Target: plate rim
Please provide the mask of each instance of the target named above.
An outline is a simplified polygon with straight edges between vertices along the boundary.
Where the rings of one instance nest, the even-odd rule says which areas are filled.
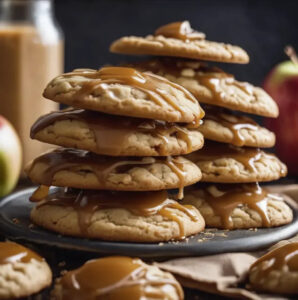
[[[92,253],[105,254],[123,254],[132,253],[129,255],[136,255],[140,257],[152,257],[150,258],[165,257],[197,256],[217,254],[227,252],[243,252],[259,250],[267,247],[277,242],[282,239],[289,238],[298,232],[298,211],[291,206],[294,215],[292,223],[272,228],[269,233],[263,233],[253,236],[245,237],[245,234],[237,239],[211,240],[207,242],[197,243],[182,243],[178,242],[148,243],[115,242],[87,239],[77,237],[63,236],[39,227],[37,232],[32,229],[24,230],[24,226],[17,226],[8,216],[4,217],[3,211],[3,207],[18,198],[33,192],[36,187],[30,187],[15,192],[5,197],[0,200],[0,227],[1,233],[9,239],[19,241],[29,242],[35,244],[57,247],[61,249],[69,249]],[[246,233],[249,229],[239,229],[238,232]],[[254,237],[254,243],[246,242]],[[88,242],[87,246],[83,242],[80,246],[81,241]],[[266,228],[261,229],[266,231]]]

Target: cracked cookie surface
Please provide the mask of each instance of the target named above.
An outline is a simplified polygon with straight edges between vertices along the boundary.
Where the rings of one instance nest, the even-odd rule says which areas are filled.
[[[236,147],[228,144],[224,144],[208,141],[203,148],[186,156],[190,160],[197,164],[202,173],[202,181],[208,182],[229,183],[239,183],[265,181],[269,181],[276,180],[287,175],[287,167],[273,154],[267,153],[258,148]]]
[[[162,120],[170,122],[183,122],[188,123],[197,122],[203,117],[204,113],[195,97],[187,90],[179,85],[169,81],[163,77],[158,76],[151,73],[140,72],[132,68],[120,67],[106,67],[99,70],[83,69],[79,69],[69,73],[63,74],[55,78],[49,83],[44,92],[44,97],[57,102],[62,103],[78,108],[94,110],[110,114],[153,119]]]
[[[116,157],[95,155],[93,153],[81,150],[59,148],[53,151],[44,154],[34,160],[27,166],[25,171],[31,180],[35,183],[51,186],[52,185],[57,186],[78,188],[85,189],[99,189],[137,191],[160,190],[164,189],[181,188],[199,181],[201,177],[200,169],[193,163],[185,158],[180,156],[176,157]]]
[[[168,199],[166,191],[156,192],[107,192],[99,191],[87,192],[83,191],[83,194],[74,196],[64,195],[64,199],[60,196],[55,195],[43,200],[34,207],[31,213],[31,220],[36,224],[47,229],[66,235],[114,241],[141,242],[155,242],[168,241],[174,239],[178,240],[190,235],[195,234],[203,230],[205,225],[204,220],[196,208],[192,206],[183,206],[176,201]],[[82,199],[86,205],[78,204]]]
[[[17,254],[8,262],[0,262],[0,299],[12,299],[26,297],[38,292],[52,283],[52,273],[46,261],[34,253],[32,258],[25,261],[22,257],[27,258],[24,255],[25,251],[30,254],[32,251],[20,245],[9,242],[0,242],[0,251],[5,251],[6,255],[9,253],[7,247],[11,245],[16,246],[19,248],[21,255],[19,260]],[[4,253],[1,253],[1,260],[3,256]],[[5,250],[2,248],[5,247]]]
[[[215,67],[210,67],[204,63],[191,60],[173,59],[166,58],[164,59],[154,59],[146,61],[127,64],[143,71],[150,71],[161,76],[165,77],[169,80],[179,84],[187,89],[197,98],[199,102],[253,114],[270,117],[277,117],[279,113],[278,107],[276,103],[269,94],[265,92],[262,88],[254,86],[249,83],[236,80],[233,75],[226,73],[220,69]]]
[[[260,187],[255,192],[255,184],[251,185],[239,184],[231,184],[223,185],[209,184],[204,186],[192,187],[186,189],[184,195],[183,204],[189,204],[194,206],[199,210],[206,222],[206,227],[212,227],[224,229],[232,229],[270,227],[280,226],[291,222],[293,218],[293,213],[290,207],[283,200],[285,196],[269,193],[267,193],[265,189]]]
[[[115,156],[162,156],[186,154],[202,148],[204,142],[203,135],[197,130],[192,130],[177,124],[145,119],[123,117],[76,109],[51,113],[40,118],[33,126],[31,132],[31,137],[40,141],[65,147],[74,148],[90,151],[94,153]]]

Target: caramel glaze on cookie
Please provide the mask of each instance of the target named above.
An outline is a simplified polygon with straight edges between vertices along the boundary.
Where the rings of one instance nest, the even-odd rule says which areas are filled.
[[[150,192],[119,192],[105,191],[79,190],[69,189],[67,190],[59,189],[55,192],[45,196],[47,187],[41,186],[32,196],[30,200],[34,202],[38,202],[36,209],[38,210],[40,207],[52,205],[54,206],[71,207],[75,210],[78,215],[79,224],[82,234],[87,233],[90,225],[93,214],[100,209],[115,209],[120,208],[128,210],[135,215],[147,217],[154,215],[160,215],[168,219],[178,223],[180,231],[180,238],[184,238],[185,234],[183,224],[171,208],[181,211],[187,215],[193,222],[199,221],[196,214],[194,211],[194,207],[190,205],[181,205],[177,201],[169,199],[168,195],[166,191]]]
[[[270,117],[277,117],[279,113],[278,107],[274,101],[264,90],[249,83],[236,80],[233,75],[225,72],[219,68],[213,66],[209,66],[205,63],[192,60],[167,58],[159,58],[128,64],[127,65],[142,71],[150,71],[157,75],[164,76],[168,79],[177,83],[183,86],[191,92],[197,98],[199,102],[255,114]]]
[[[44,91],[44,96],[49,99],[71,105],[80,108],[95,110],[112,114],[144,118],[158,119],[162,119],[166,121],[172,121],[192,123],[196,126],[199,126],[200,120],[204,116],[204,112],[199,105],[195,97],[187,90],[183,87],[164,78],[150,73],[140,72],[133,68],[123,67],[105,67],[98,70],[84,69],[77,69],[72,72],[63,74],[52,81]],[[120,95],[115,95],[109,91],[110,86],[119,84],[140,91],[146,95],[146,100],[151,101],[157,107],[161,109],[151,114],[147,112],[152,104],[149,104],[141,109],[137,105],[129,108],[123,107],[123,103],[117,103],[117,109],[113,100]],[[73,94],[69,97],[65,97],[55,90],[55,84],[60,80],[70,80],[74,77],[82,77],[77,83],[77,88]],[[190,106],[178,104],[177,97],[170,94],[165,88],[174,90],[179,93],[184,100]],[[106,99],[100,101],[90,100],[96,90],[98,98],[107,91],[111,99],[108,104]],[[169,107],[170,113],[176,114],[175,121],[170,115],[164,114],[165,106]],[[140,102],[140,100],[133,99],[135,96],[130,96],[133,102]],[[66,93],[69,92],[66,88]]]
[[[211,181],[215,182],[215,178],[209,179],[207,174],[204,179],[204,168],[200,163],[209,162],[213,162],[216,168],[216,160],[226,159],[232,159],[242,164],[245,168],[247,170],[257,175],[258,171],[256,165],[260,160],[265,159],[272,161],[279,166],[278,174],[273,174],[274,176],[283,177],[287,175],[287,169],[285,165],[279,161],[275,155],[270,153],[267,153],[258,148],[236,147],[232,145],[219,143],[208,141],[202,149],[198,151],[192,153],[186,156],[190,160],[196,163],[200,167],[203,174],[203,180],[201,181]],[[230,177],[226,179],[218,177],[219,182],[233,183],[237,183],[236,177],[232,182]]]
[[[269,196],[277,201],[282,201],[282,198],[275,194],[271,194],[264,188],[260,187],[258,183],[252,183],[250,184],[226,184],[208,185],[204,188],[201,189],[201,196],[212,208],[215,215],[220,217],[222,224],[221,228],[226,229],[233,229],[233,223],[231,219],[232,214],[235,208],[239,206],[246,206],[252,210],[256,211],[260,216],[262,220],[262,227],[271,227],[272,225],[268,213],[267,205]],[[191,193],[191,187],[186,193]]]
[[[149,299],[172,299],[183,300],[183,291],[180,285],[171,274],[160,271],[155,267],[147,265],[139,259],[135,258],[115,256],[116,257],[109,257],[88,261],[81,267],[75,270],[68,272],[56,282],[59,287],[54,292],[58,299],[64,300],[81,299],[116,299],[128,300]],[[169,293],[169,289],[174,294],[173,298]]]
[[[20,262],[27,263],[34,259],[38,261],[43,261],[43,259],[37,254],[29,249],[22,246],[22,245],[11,242],[0,242],[0,265],[10,263]]]
[[[31,129],[31,137],[33,140],[38,132],[58,121],[67,120],[75,120],[84,122],[92,131],[95,137],[97,148],[97,153],[115,156],[119,156],[124,147],[128,142],[127,140],[130,135],[134,133],[147,133],[160,138],[164,142],[157,149],[159,156],[167,156],[172,154],[168,152],[167,144],[168,140],[167,136],[174,134],[185,142],[187,146],[187,153],[193,152],[192,141],[188,129],[185,128],[174,123],[170,123],[163,121],[109,115],[97,112],[80,109],[70,109],[68,110],[58,111],[40,117],[34,124]]]
[[[250,282],[253,288],[259,291],[263,291],[270,292],[286,294],[298,294],[297,280],[298,276],[298,242],[292,242],[280,247],[273,250],[269,252],[260,258],[251,266],[250,271]]]

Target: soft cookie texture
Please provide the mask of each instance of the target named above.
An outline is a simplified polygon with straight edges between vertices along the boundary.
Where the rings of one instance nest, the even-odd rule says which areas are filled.
[[[82,231],[79,222],[79,216],[77,211],[72,207],[51,204],[51,205],[44,204],[39,207],[37,206],[31,211],[31,220],[37,225],[64,235],[76,236],[80,237],[106,240],[113,241],[140,242],[155,242],[168,241],[173,239],[178,240],[190,235],[198,233],[204,229],[205,223],[201,215],[195,207],[188,208],[196,218],[196,221],[183,211],[175,208],[166,208],[175,215],[179,222],[170,219],[165,216],[158,214],[150,216],[143,216],[134,214],[128,210],[123,208],[118,208],[102,209],[94,211],[91,217],[90,222],[86,230]],[[181,225],[184,232],[181,232]]]
[[[38,292],[47,287],[51,284],[52,280],[52,273],[48,265],[44,259],[40,261],[32,258],[29,262],[15,261],[10,263],[0,264],[0,299],[14,299],[16,298],[27,297]]]
[[[249,59],[248,55],[242,48],[233,45],[210,41],[204,39],[187,41],[174,38],[171,38],[160,35],[155,36],[151,35],[145,36],[147,37],[126,36],[114,41],[110,47],[110,51],[116,53],[140,55],[148,55],[169,56],[189,58],[196,59],[232,63],[248,63]]]
[[[226,228],[224,221],[220,215],[216,213],[212,206],[208,201],[206,194],[206,188],[201,187],[193,188],[192,187],[185,190],[183,204],[190,204],[197,208],[204,218],[206,223],[206,227],[211,227],[227,229],[240,229],[264,227],[264,222],[259,212],[245,203],[245,201],[236,206],[230,213],[230,221],[229,228]],[[279,226],[290,223],[293,218],[293,214],[291,208],[282,200],[282,196],[278,196],[270,193],[265,197],[266,205],[265,213],[267,216],[269,224],[266,227],[272,227]],[[213,192],[221,195],[221,191],[217,189],[217,186],[212,184],[207,187]],[[231,189],[233,189],[233,185],[231,185]],[[220,197],[217,201],[221,201]],[[229,205],[231,205],[230,201]]]
[[[156,266],[146,264],[137,258],[123,257],[117,255],[112,257],[108,257],[96,259],[86,262],[84,265],[77,269],[64,273],[62,277],[58,278],[51,294],[53,300],[74,299],[136,299],[149,300],[153,299],[160,300],[184,300],[183,289],[173,275],[160,269]],[[88,281],[85,276],[92,272],[94,277]],[[75,286],[74,282],[79,284],[80,290]],[[73,282],[70,278],[74,278]]]
[[[154,156],[177,155],[186,154],[202,148],[204,142],[203,135],[197,130],[192,130],[176,124],[146,119],[133,118],[116,116],[75,109],[73,110],[51,113],[41,117],[33,126],[31,137],[40,141],[65,147],[76,148],[93,152],[93,153],[116,156]]]
[[[88,69],[78,70],[58,76],[49,83],[44,92],[44,96],[48,99],[75,107],[103,112],[110,114],[162,120],[170,122],[183,122],[190,123],[198,120],[203,117],[203,112],[198,103],[192,94],[181,86],[171,82],[164,78],[159,76],[147,73],[142,73],[130,68],[107,67],[99,70],[92,70]]]
[[[203,124],[199,127],[196,130],[202,133],[206,139],[212,140],[218,142],[232,144],[236,146],[244,146],[265,148],[273,147],[275,143],[275,134],[267,129],[261,126],[256,123],[251,119],[247,117],[237,115],[228,110],[206,109],[206,114],[203,121]]]
[[[260,87],[256,87],[249,83],[236,80],[231,74],[226,73],[220,69],[215,67],[209,67],[204,63],[191,60],[187,60],[166,58],[167,59],[156,59],[128,64],[142,71],[150,71],[161,76],[165,77],[169,80],[179,84],[187,89],[202,103],[209,104],[258,115],[270,117],[277,117],[279,113],[278,107],[275,101]]]
[[[271,251],[266,254],[257,260],[251,267],[249,271],[249,279],[251,288],[256,290],[260,292],[266,292],[280,294],[298,294],[298,289],[297,285],[298,277],[297,260],[298,242],[292,242]],[[292,264],[288,265],[290,260],[292,260]]]
[[[133,157],[112,157],[95,155],[89,152],[72,149],[65,149],[61,148],[44,154],[33,161],[26,167],[26,172],[29,177],[34,183],[46,185],[62,186],[85,189],[97,189],[137,191],[159,190],[166,189],[177,188],[190,185],[200,180],[201,176],[200,169],[193,163],[183,157],[162,157],[158,158],[148,157],[141,158]]]
[[[233,146],[228,144],[223,144],[212,142],[207,142],[203,149],[192,153],[186,156],[190,160],[197,164],[202,173],[202,181],[208,182],[229,183],[239,183],[276,180],[287,175],[287,167],[275,155],[267,153],[257,148],[256,149],[243,147],[242,148]]]

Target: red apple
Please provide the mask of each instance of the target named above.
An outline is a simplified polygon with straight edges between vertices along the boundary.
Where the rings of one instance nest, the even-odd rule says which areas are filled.
[[[286,51],[290,56],[291,60],[280,63],[269,73],[264,83],[264,88],[278,104],[280,113],[278,119],[266,119],[265,123],[268,128],[274,132],[275,132],[277,141],[276,144],[276,152],[280,159],[286,163],[289,170],[289,174],[296,175],[298,174],[298,60],[293,49],[288,47]]]
[[[18,136],[11,124],[2,116],[0,114],[0,197],[5,195],[12,191],[16,184],[20,174],[21,169],[22,157],[22,153],[21,144]]]

